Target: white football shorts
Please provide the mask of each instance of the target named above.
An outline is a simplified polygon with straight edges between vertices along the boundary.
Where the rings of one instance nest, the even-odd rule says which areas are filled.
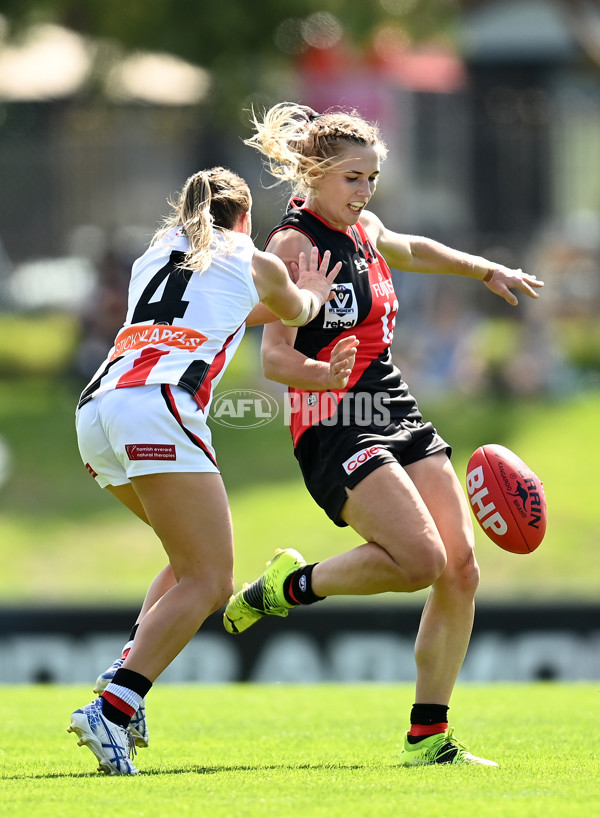
[[[174,385],[158,384],[116,389],[101,393],[80,407],[76,413],[76,426],[79,449],[85,466],[102,488],[127,484],[135,476],[169,472],[219,472],[205,415],[189,392]]]

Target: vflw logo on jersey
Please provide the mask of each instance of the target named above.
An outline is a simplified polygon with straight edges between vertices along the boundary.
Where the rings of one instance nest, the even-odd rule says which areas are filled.
[[[358,320],[358,307],[353,284],[349,282],[336,284],[333,288],[333,299],[327,302],[324,307],[324,329],[345,329],[356,325]]]

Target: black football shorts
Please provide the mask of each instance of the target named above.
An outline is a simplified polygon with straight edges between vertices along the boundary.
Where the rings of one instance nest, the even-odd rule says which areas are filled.
[[[318,423],[306,430],[299,440],[295,451],[308,491],[335,524],[341,527],[348,525],[339,516],[347,497],[346,488],[352,488],[373,471],[384,464],[396,462],[405,466],[439,452],[446,452],[450,458],[452,448],[441,438],[432,424],[422,420],[415,405],[412,411],[399,418],[394,418],[385,426],[372,425],[367,426],[348,423],[326,424]]]

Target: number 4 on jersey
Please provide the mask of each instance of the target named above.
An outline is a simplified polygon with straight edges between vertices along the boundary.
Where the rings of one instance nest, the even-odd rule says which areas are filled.
[[[142,293],[135,309],[131,320],[133,324],[150,322],[165,324],[172,324],[174,319],[183,317],[189,304],[183,297],[193,271],[184,269],[180,265],[185,261],[185,253],[178,251],[172,251],[169,260],[152,278]],[[164,286],[159,299],[151,300],[161,288],[164,281]]]

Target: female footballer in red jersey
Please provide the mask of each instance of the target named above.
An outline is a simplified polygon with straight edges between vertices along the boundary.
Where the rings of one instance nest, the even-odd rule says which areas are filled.
[[[450,461],[450,447],[422,417],[390,353],[397,303],[389,267],[411,272],[462,275],[478,280],[513,306],[517,304],[513,288],[535,299],[543,282],[522,272],[452,249],[430,239],[391,232],[367,206],[374,193],[386,151],[376,127],[354,113],[317,113],[303,106],[283,102],[267,112],[262,120],[254,119],[255,135],[246,142],[265,156],[272,175],[293,185],[297,194],[280,224],[271,232],[266,247],[282,259],[295,280],[298,252],[332,250],[332,260],[343,263],[330,299],[314,319],[301,328],[288,328],[278,321],[266,325],[263,338],[263,364],[266,377],[290,386],[291,428],[295,452],[308,490],[337,526],[350,525],[365,542],[354,549],[309,566],[296,550],[279,551],[260,578],[231,598],[224,615],[225,629],[240,634],[266,614],[286,616],[291,608],[334,595],[362,595],[430,589],[415,644],[417,672],[415,700],[399,763],[405,765],[444,763],[497,766],[468,752],[454,737],[446,719],[451,695],[469,644],[474,614],[474,598],[479,579],[469,507]]]
[[[98,682],[99,698],[72,713],[70,729],[97,757],[101,772],[134,776],[138,772],[130,759],[135,744],[147,746],[144,699],[154,681],[182,650],[208,616],[223,605],[233,590],[233,537],[228,503],[206,421],[215,387],[236,350],[250,315],[255,321],[259,302],[292,326],[299,325],[314,317],[328,298],[339,264],[327,275],[329,253],[320,259],[316,250],[299,258],[303,276],[302,289],[292,283],[282,262],[276,256],[256,250],[250,238],[251,193],[243,179],[221,167],[190,176],[173,206],[173,213],[132,268],[126,320],[108,356],[82,394],[77,410],[77,437],[83,462],[96,481],[153,528],[168,556],[169,568],[152,584],[132,646]]]

